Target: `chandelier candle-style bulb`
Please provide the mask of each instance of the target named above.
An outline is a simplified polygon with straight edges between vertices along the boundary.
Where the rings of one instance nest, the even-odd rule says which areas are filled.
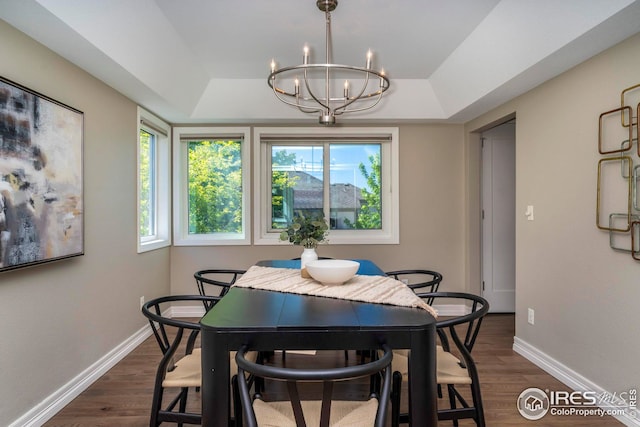
[[[334,125],[337,116],[347,113],[359,112],[371,109],[379,103],[383,95],[390,87],[390,81],[383,71],[379,71],[372,68],[373,51],[367,49],[365,67],[332,63],[331,14],[337,7],[339,0],[315,0],[317,8],[325,14],[326,39],[325,43],[325,61],[314,62],[310,57],[311,48],[305,44],[303,48],[302,64],[277,68],[275,60],[271,60],[271,70],[267,82],[277,99],[306,113],[319,114],[319,123],[325,125]],[[340,93],[339,80],[345,78],[342,94]],[[290,82],[295,78],[293,92],[290,88]]]

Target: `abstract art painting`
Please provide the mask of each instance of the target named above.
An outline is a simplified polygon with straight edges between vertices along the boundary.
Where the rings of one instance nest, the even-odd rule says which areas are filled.
[[[0,77],[0,272],[41,263],[82,255],[84,251],[83,181],[83,113],[15,83]]]

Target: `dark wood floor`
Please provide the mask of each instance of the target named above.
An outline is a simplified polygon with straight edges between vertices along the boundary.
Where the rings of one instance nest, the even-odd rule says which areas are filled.
[[[549,414],[539,421],[529,421],[521,417],[516,407],[517,396],[525,389],[531,387],[553,390],[569,390],[564,385],[513,351],[514,315],[487,315],[473,353],[480,373],[487,426],[530,427],[574,426],[595,427],[622,426],[622,424],[610,417],[553,416]],[[156,342],[153,338],[149,338],[48,422],[44,426],[104,427],[140,427],[147,426],[156,365],[160,358]],[[192,393],[190,407],[196,411],[200,406],[199,393]],[[326,359],[345,360],[342,351],[325,354]],[[294,361],[298,355],[287,353],[287,363]],[[476,425],[471,421],[465,420],[460,422],[461,427]],[[352,354],[349,360],[354,360],[356,354]],[[450,426],[450,422],[440,424]]]

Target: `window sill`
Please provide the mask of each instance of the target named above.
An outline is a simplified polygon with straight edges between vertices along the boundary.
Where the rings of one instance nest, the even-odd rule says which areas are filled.
[[[139,242],[137,252],[142,253],[151,251],[171,246],[171,241],[164,239],[159,239],[151,241],[146,242],[140,243]]]

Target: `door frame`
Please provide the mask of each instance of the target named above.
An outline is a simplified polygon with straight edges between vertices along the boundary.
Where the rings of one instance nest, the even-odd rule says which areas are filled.
[[[481,214],[480,237],[480,269],[481,293],[491,304],[490,312],[509,313],[515,313],[515,294],[516,290],[515,279],[515,144],[516,140],[515,123],[515,116],[486,127],[479,132],[482,145],[480,159],[480,206]],[[493,152],[487,150],[493,150],[493,143],[488,142],[486,148],[484,135],[488,132],[502,126],[513,126],[513,154],[501,159],[501,161],[513,162],[513,165],[504,165],[495,169],[493,163],[496,159]],[[496,170],[501,170],[509,176],[511,167],[513,170],[513,198],[508,197],[502,210],[494,212],[494,197],[495,183],[493,179],[489,182],[485,182],[488,173],[492,173]],[[502,270],[495,269],[499,264],[495,262],[493,257],[496,252],[495,243],[499,243],[497,237],[503,238],[507,239],[503,250],[513,251],[513,256],[507,256],[507,261],[511,264]],[[509,294],[510,289],[504,288],[507,292],[500,294],[500,290],[490,294],[488,288],[497,283],[495,279],[504,283],[504,280],[513,281],[513,298]],[[494,221],[494,216],[498,216],[502,213],[514,221],[506,226],[512,227],[512,237],[509,230],[494,228],[502,222]],[[490,164],[486,163],[487,152],[491,155]],[[489,243],[487,239],[487,232],[491,233]],[[487,205],[487,198],[491,198],[490,205]],[[487,166],[490,170],[486,170]]]

